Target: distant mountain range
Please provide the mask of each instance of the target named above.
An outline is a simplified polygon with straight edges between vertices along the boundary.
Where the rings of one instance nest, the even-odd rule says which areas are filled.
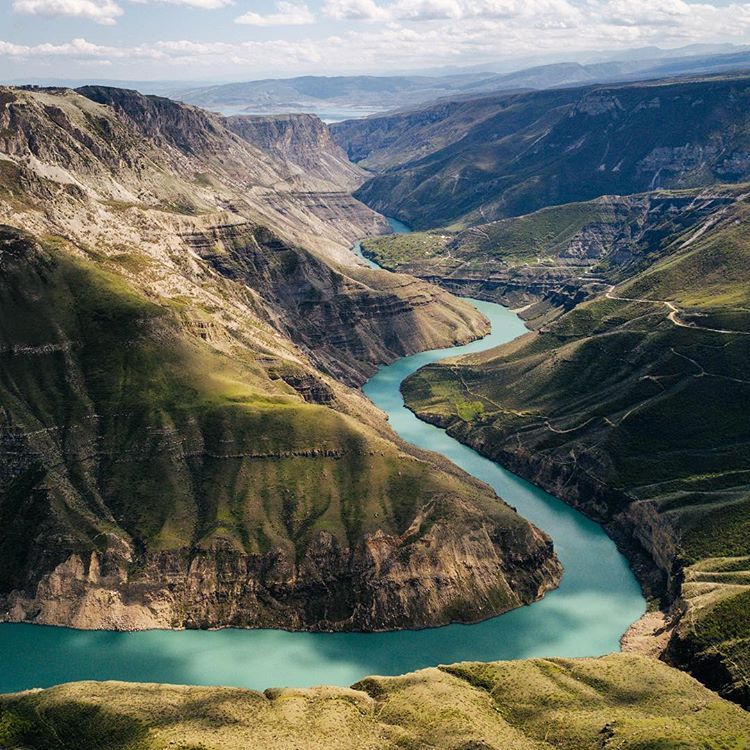
[[[115,86],[168,97],[226,114],[252,114],[313,113],[328,121],[340,121],[395,110],[411,109],[441,100],[471,98],[484,93],[572,86],[594,83],[623,82],[686,75],[709,74],[750,68],[750,48],[726,44],[711,45],[691,45],[672,50],[650,47],[628,50],[617,53],[591,53],[579,55],[577,60],[561,61],[547,55],[480,65],[469,68],[437,68],[413,73],[393,75],[317,76],[232,82],[180,81],[176,80],[144,81],[133,80],[41,78],[7,81],[14,85],[25,84],[74,88],[86,85]]]

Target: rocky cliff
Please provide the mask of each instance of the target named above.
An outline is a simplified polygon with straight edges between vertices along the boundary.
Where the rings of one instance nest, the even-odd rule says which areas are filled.
[[[287,114],[279,115],[254,116],[250,115],[228,117],[223,121],[227,128],[264,152],[273,154],[290,171],[290,176],[297,175],[308,185],[313,178],[322,182],[321,191],[340,192],[348,194],[357,189],[365,179],[366,172],[350,161],[345,153],[333,139],[325,123],[316,116],[308,114]]]
[[[487,323],[472,307],[423,282],[338,261],[349,253],[344,236],[331,224],[309,250],[300,243],[320,226],[321,218],[289,188],[275,158],[228,131],[217,117],[131,92],[5,89],[0,110],[0,215],[7,224],[0,236],[0,521],[6,530],[0,543],[0,618],[95,628],[273,626],[313,629],[387,629],[483,618],[533,600],[555,583],[561,573],[549,541],[479,483],[432,455],[411,449],[396,438],[379,412],[355,388],[379,363],[424,347],[468,340],[486,331]]]

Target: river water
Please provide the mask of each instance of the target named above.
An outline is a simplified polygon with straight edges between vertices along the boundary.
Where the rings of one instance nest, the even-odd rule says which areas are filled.
[[[626,561],[599,525],[448,436],[443,430],[418,420],[403,404],[399,388],[401,381],[420,367],[448,356],[480,351],[510,340],[526,331],[521,321],[509,310],[493,303],[471,300],[492,322],[492,332],[485,338],[465,346],[420,353],[381,368],[363,388],[367,396],[388,414],[392,426],[403,438],[423,448],[438,451],[475,476],[491,485],[509,504],[551,536],[565,571],[560,587],[538,602],[475,625],[453,625],[432,629],[386,633],[292,633],[278,630],[148,631],[129,633],[86,631],[21,624],[0,624],[0,693],[75,680],[104,679],[208,685],[226,685],[262,689],[273,686],[349,685],[368,674],[399,674],[426,666],[469,660],[516,659],[537,656],[592,656],[618,650],[621,633],[645,611],[645,601]],[[396,231],[409,231],[402,224]]]

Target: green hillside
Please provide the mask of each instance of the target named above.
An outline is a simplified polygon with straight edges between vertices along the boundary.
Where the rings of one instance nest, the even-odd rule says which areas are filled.
[[[689,242],[691,235],[700,236],[727,212],[746,202],[747,185],[730,185],[703,190],[657,191],[629,196],[604,196],[591,201],[544,208],[530,214],[472,226],[459,232],[443,229],[367,239],[362,250],[386,269],[412,274],[440,285],[453,293],[498,302],[518,310],[533,327],[541,326],[595,294],[600,294],[612,284],[624,281],[674,251],[675,237]]]
[[[452,434],[603,521],[628,552],[647,587],[666,604],[683,600],[687,609],[670,645],[671,658],[742,703],[750,701],[750,633],[747,629],[750,540],[750,302],[750,205],[743,199],[717,208],[698,233],[693,226],[661,239],[654,254],[645,253],[646,269],[582,304],[539,331],[488,352],[428,366],[403,383],[407,404],[425,419],[445,425]]]

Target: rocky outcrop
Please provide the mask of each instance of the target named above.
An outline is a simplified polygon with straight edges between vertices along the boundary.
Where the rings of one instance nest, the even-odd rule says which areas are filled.
[[[250,556],[229,545],[218,545],[208,549],[153,552],[137,555],[133,549],[70,556],[26,592],[17,590],[0,599],[0,619],[87,628],[125,630],[158,628],[273,627],[296,630],[381,630],[433,626],[455,621],[465,622],[485,618],[534,601],[555,585],[562,571],[552,555],[551,542],[540,534],[511,533],[480,525],[469,535],[457,535],[448,523],[435,518],[428,507],[406,531],[415,548],[404,554],[405,539],[380,532],[363,537],[354,549],[343,546],[329,532],[319,532],[298,560],[281,550]],[[421,525],[431,525],[427,533],[422,533]]]

